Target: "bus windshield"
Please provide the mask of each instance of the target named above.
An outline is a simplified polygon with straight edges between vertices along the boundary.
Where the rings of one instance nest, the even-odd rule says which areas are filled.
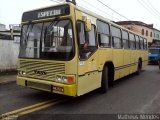
[[[149,53],[154,54],[160,54],[160,49],[149,49]]]
[[[20,46],[20,50],[19,57],[22,58],[27,58],[46,59],[50,59],[67,60],[72,59],[74,55],[73,38],[72,25],[70,20],[57,20],[59,21],[46,22],[38,23],[34,23],[26,24],[22,26],[22,33]]]

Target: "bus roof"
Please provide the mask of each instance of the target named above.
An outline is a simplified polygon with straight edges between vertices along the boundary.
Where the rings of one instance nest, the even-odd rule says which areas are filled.
[[[87,14],[92,16],[98,18],[98,19],[108,23],[114,26],[127,31],[134,34],[139,35],[141,37],[146,39],[147,38],[143,36],[138,33],[137,33],[126,28],[115,23],[107,18],[104,17],[93,12],[92,12],[89,10],[79,6],[75,6],[76,9]]]
[[[80,11],[84,13],[94,17],[105,22],[109,23],[109,24],[124,30],[129,32],[140,36],[141,37],[146,39],[145,37],[137,33],[127,29],[126,28],[115,23],[110,20],[109,19],[95,13],[90,11],[90,10],[84,8],[79,6],[77,6],[71,3],[63,3],[61,4],[53,5],[45,7],[40,8],[27,11],[23,13],[22,22],[33,20],[39,19],[38,16],[38,12],[40,12],[46,10],[50,8],[55,8],[61,6],[66,6],[64,5],[68,6],[67,5],[71,6]],[[40,17],[40,19],[44,16],[41,14]],[[63,14],[65,14],[64,11]],[[36,13],[37,15],[37,16],[35,15]],[[54,16],[49,16],[52,17]]]

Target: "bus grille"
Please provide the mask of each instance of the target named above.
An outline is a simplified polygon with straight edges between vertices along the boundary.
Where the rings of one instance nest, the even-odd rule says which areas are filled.
[[[20,60],[19,62],[19,66],[18,70],[26,71],[24,72],[27,73],[23,76],[30,78],[41,79],[45,80],[54,81],[57,74],[65,74],[65,64],[63,63],[58,63],[48,62],[34,61],[24,60]]]

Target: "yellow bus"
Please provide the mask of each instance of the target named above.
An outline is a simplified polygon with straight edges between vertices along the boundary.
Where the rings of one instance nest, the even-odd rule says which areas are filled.
[[[63,4],[57,5],[25,12],[23,13],[21,26],[22,26],[21,30],[20,51],[18,61],[18,69],[17,84],[21,86],[26,86],[31,88],[55,93],[70,96],[78,96],[82,95],[99,88],[102,92],[106,92],[108,90],[108,86],[112,85],[113,81],[128,75],[136,72],[139,74],[144,66],[147,64],[147,40],[141,36],[118,25],[94,13],[88,11],[69,2]]]

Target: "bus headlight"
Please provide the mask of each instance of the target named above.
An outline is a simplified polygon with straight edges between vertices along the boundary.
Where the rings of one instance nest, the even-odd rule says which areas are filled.
[[[65,83],[67,83],[67,77],[66,76],[62,76],[62,81]]]
[[[74,84],[75,82],[75,77],[73,76],[65,76],[57,75],[56,77],[56,81],[59,82],[69,84]]]
[[[60,82],[62,81],[62,77],[58,75],[57,74],[56,79],[59,83]]]
[[[26,75],[26,72],[24,71],[20,71],[19,69],[18,74],[21,75]]]

